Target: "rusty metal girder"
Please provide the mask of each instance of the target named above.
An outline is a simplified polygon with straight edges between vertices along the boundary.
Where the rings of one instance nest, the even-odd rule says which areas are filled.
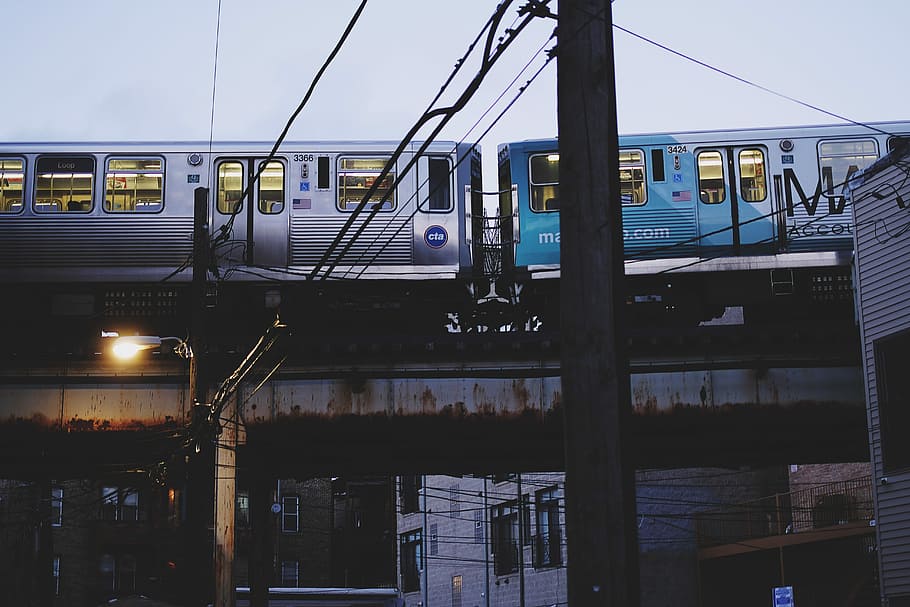
[[[240,390],[241,414],[246,425],[275,423],[286,417],[304,415],[330,418],[353,415],[426,416],[476,415],[508,418],[533,413],[543,415],[556,409],[562,400],[558,369],[548,366],[522,367],[520,371],[503,367],[479,368],[352,369],[348,372],[312,370],[279,374],[252,396]],[[189,402],[187,385],[173,377],[126,376],[98,378],[84,375],[57,377],[57,383],[30,383],[23,377],[14,385],[0,385],[0,426],[27,423],[69,431],[103,431],[148,428],[187,421]],[[667,414],[684,409],[714,410],[723,408],[764,406],[785,407],[817,401],[864,408],[861,373],[859,367],[827,367],[817,368],[726,369],[632,373],[631,378],[632,410],[639,415]]]

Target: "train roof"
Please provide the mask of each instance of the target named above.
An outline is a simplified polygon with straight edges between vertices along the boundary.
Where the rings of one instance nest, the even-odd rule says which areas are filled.
[[[218,152],[227,151],[236,152],[245,150],[270,151],[275,146],[275,141],[261,140],[220,140],[216,141],[198,140],[143,140],[129,141],[96,140],[92,141],[34,141],[12,142],[8,141],[0,143],[0,153],[49,152],[64,150],[94,151],[123,150],[151,150],[156,152],[209,151]],[[351,149],[376,150],[394,150],[401,142],[394,140],[295,140],[282,142],[278,151],[347,151]],[[430,143],[431,147],[445,147],[452,148],[457,145],[472,145],[470,144],[458,144],[453,141],[437,140]],[[414,141],[407,146],[406,150],[415,150],[422,145],[424,141]]]
[[[713,130],[674,131],[647,133],[620,133],[619,136],[624,144],[644,144],[670,141],[677,142],[700,141],[718,141],[793,139],[804,137],[841,136],[857,136],[869,134],[882,134],[893,135],[910,133],[910,120],[905,121],[883,121],[863,123],[821,124],[766,127],[736,128]],[[553,144],[558,139],[554,137],[522,140],[500,145],[500,149],[508,145],[518,145],[530,148],[544,148]]]

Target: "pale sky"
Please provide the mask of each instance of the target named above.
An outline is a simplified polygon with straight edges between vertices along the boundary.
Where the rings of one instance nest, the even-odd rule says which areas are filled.
[[[156,0],[152,3],[120,0],[7,0],[3,9],[5,53],[0,139],[7,141],[64,140],[209,140],[275,140],[360,2],[356,0],[221,0],[216,76],[213,80],[219,0]],[[614,23],[670,48],[765,87],[858,121],[907,119],[908,83],[903,66],[910,4],[902,0],[872,0],[864,4],[843,0],[765,0],[759,3],[736,0],[615,0],[612,5]],[[289,139],[400,139],[421,114],[495,8],[495,0],[372,0],[289,134]],[[736,81],[614,29],[619,129],[621,133],[834,123],[833,118]],[[441,134],[446,139],[475,141],[507,101],[501,101],[485,119],[480,117],[501,93],[510,101],[518,85],[506,86],[530,60],[530,70],[517,81],[522,85],[545,59],[534,55],[551,34],[556,21],[540,19],[523,32],[465,110]],[[485,177],[500,142],[557,135],[554,61],[480,143],[486,154]],[[503,25],[511,25],[522,0],[516,0]],[[460,92],[467,78],[456,80],[452,90]],[[478,130],[468,131],[480,119]]]

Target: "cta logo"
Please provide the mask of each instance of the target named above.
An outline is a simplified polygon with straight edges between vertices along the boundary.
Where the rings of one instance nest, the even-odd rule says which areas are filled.
[[[447,243],[448,237],[446,230],[442,226],[434,225],[427,228],[424,234],[425,243],[430,247],[436,249],[442,248]]]

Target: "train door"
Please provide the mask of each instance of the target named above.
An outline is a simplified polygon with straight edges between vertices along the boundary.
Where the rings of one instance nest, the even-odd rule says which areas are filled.
[[[413,248],[415,265],[438,265],[447,264],[456,265],[458,260],[461,226],[458,220],[463,216],[455,212],[457,196],[454,186],[455,169],[450,155],[422,155],[417,161],[416,185],[417,189],[416,202],[417,209],[413,219],[414,225]]]
[[[216,179],[213,238],[221,237],[223,241],[216,251],[221,261],[229,263],[273,267],[286,267],[288,263],[288,221],[286,209],[286,161],[281,158],[272,159],[263,168],[264,158],[221,158],[215,164]]]
[[[695,155],[699,196],[698,217],[700,239],[698,248],[707,250],[721,248],[738,253],[744,250],[771,249],[775,238],[775,226],[767,175],[767,149],[760,145],[697,148]]]

